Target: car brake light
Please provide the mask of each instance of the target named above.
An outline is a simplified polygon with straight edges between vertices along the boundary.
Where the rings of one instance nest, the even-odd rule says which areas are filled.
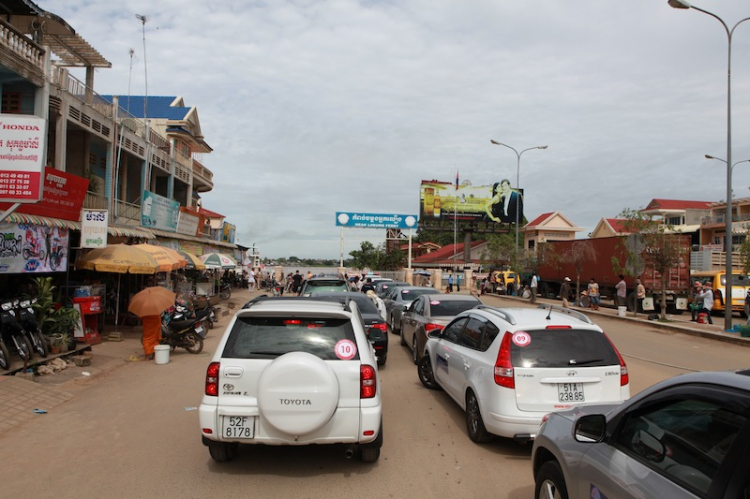
[[[550,325],[545,328],[546,329],[571,329],[571,326],[569,325]]]
[[[429,324],[425,324],[425,332],[429,334],[431,332],[435,330],[441,330],[445,327],[443,325],[434,323],[427,323]]]
[[[300,320],[290,319],[289,320],[285,320],[284,323],[286,325],[297,325],[301,324],[301,322]]]
[[[507,331],[502,340],[499,350],[497,359],[494,368],[494,380],[497,385],[508,388],[513,389],[515,388],[514,376],[514,370],[511,361],[511,334]]]
[[[376,388],[377,384],[376,377],[376,370],[372,366],[366,365],[361,365],[360,370],[360,380],[361,386],[360,397],[364,399],[369,398],[374,398],[376,394]]]
[[[386,331],[387,333],[387,324],[385,323],[377,323],[369,326],[371,328],[379,329],[380,330],[385,333]]]
[[[207,371],[205,385],[205,394],[209,396],[218,396],[218,382],[220,367],[220,362],[213,362],[209,364]]]
[[[603,333],[605,337],[609,342],[614,350],[618,358],[620,365],[621,372],[620,381],[620,385],[623,386],[629,384],[629,375],[627,366],[623,358],[614,344],[608,336],[604,333]]]

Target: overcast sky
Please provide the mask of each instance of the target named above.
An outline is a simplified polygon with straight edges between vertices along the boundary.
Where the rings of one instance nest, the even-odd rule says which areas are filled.
[[[63,18],[114,66],[96,72],[95,89],[98,93],[126,95],[144,95],[144,58],[150,95],[182,95],[187,105],[197,107],[205,139],[215,151],[202,159],[214,173],[215,190],[203,196],[205,207],[228,216],[242,245],[256,244],[265,258],[285,256],[339,258],[340,228],[335,226],[335,211],[417,214],[421,179],[454,180],[456,169],[476,186],[510,178],[515,187],[516,157],[512,150],[489,144],[492,138],[520,150],[544,144],[550,148],[523,153],[519,186],[525,190],[525,215],[530,221],[543,212],[560,211],[588,234],[602,217],[615,217],[625,208],[644,208],[652,198],[716,201],[726,199],[726,165],[703,156],[727,157],[727,35],[719,21],[696,10],[675,10],[664,0],[370,0],[227,1],[167,0],[36,0],[41,7]],[[737,27],[732,45],[733,162],[750,159],[750,20]],[[730,27],[750,14],[748,0],[700,0],[696,5],[722,17]],[[383,243],[385,231],[345,229],[345,256],[365,239]],[[734,197],[750,197],[750,162],[734,168]],[[134,15],[146,15],[146,58],[143,52],[142,24]],[[131,74],[129,49],[136,50]]]

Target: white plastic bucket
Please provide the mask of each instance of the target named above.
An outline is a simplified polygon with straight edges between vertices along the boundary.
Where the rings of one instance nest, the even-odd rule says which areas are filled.
[[[168,345],[156,345],[154,348],[154,354],[155,364],[169,364],[170,346]]]
[[[622,317],[626,317],[627,307],[625,306],[618,306],[618,316]]]

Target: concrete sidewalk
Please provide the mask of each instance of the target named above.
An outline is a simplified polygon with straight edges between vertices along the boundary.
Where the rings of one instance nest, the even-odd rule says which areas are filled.
[[[31,380],[11,375],[0,376],[0,434],[10,430],[35,417],[44,417],[44,413],[34,412],[38,410],[52,412],[56,406],[74,397],[89,384],[111,372],[126,365],[154,361],[145,361],[141,338],[141,326],[116,326],[107,323],[104,328],[101,344],[91,345],[91,365],[82,367],[69,367],[56,373],[43,376],[36,376]],[[246,289],[233,289],[232,298],[219,304],[219,320],[208,334],[214,336],[221,333],[234,313],[252,298],[263,293],[257,292],[251,293]],[[53,356],[43,359],[35,355],[30,365],[47,363],[54,358],[75,355],[73,353]],[[116,331],[122,334],[122,341],[109,341],[109,333]],[[13,367],[20,366],[18,356],[12,353]]]

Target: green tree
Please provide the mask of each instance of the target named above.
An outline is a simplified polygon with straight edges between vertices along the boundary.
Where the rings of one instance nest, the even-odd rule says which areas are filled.
[[[615,274],[623,274],[635,277],[632,270],[641,266],[637,262],[647,259],[648,264],[660,278],[660,297],[661,319],[666,320],[666,301],[667,277],[672,269],[684,260],[687,249],[682,236],[673,233],[673,226],[656,222],[652,216],[639,211],[626,208],[618,217],[622,219],[624,231],[631,234],[639,234],[642,238],[644,250],[639,254],[633,251],[624,238],[617,245],[625,252],[626,262],[624,267],[616,256],[612,257],[613,270]]]
[[[588,262],[596,262],[597,256],[593,244],[589,241],[576,241],[571,246],[567,252],[561,257],[564,260],[573,264],[576,272],[576,301],[580,294],[580,279],[583,267]]]
[[[352,250],[349,254],[352,258],[353,266],[362,269],[366,268],[375,269],[378,267],[379,259],[378,249],[370,241],[363,241],[360,246],[360,250]]]
[[[480,258],[484,266],[491,268],[500,267],[507,264],[513,268],[512,263],[515,256],[515,241],[514,236],[507,234],[489,234],[486,239],[487,244],[485,249],[481,253]]]

